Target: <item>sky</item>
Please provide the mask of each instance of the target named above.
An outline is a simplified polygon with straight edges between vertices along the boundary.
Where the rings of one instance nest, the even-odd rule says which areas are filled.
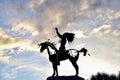
[[[59,39],[56,34],[55,32],[55,28],[57,27],[60,33],[69,32],[75,33],[75,37],[74,41],[69,46],[68,42],[66,46],[67,49],[72,48],[78,49],[78,50],[84,47],[88,49],[88,53],[92,56],[84,56],[80,54],[78,62],[77,62],[79,66],[79,76],[86,78],[84,79],[89,79],[91,75],[95,74],[98,72],[103,72],[111,74],[113,73],[116,74],[120,71],[120,15],[120,0],[0,0],[0,80],[46,80],[47,77],[52,75],[52,66],[48,58],[47,52],[45,51],[42,53],[39,52],[40,49],[37,44],[48,40],[49,38],[51,42],[53,42],[57,43],[57,48],[59,48]],[[72,65],[68,60],[65,61],[62,61],[60,66],[58,67],[59,69],[59,75],[74,75],[75,71]]]

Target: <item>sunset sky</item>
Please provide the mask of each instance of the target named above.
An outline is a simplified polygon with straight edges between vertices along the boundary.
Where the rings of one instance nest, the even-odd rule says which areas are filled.
[[[96,74],[98,72],[103,72],[111,74],[113,73],[117,74],[120,70],[120,0],[0,0],[0,80],[46,80],[47,77],[52,75],[52,66],[50,62],[49,61],[46,51],[42,53],[39,52],[40,49],[37,44],[48,40],[49,38],[51,42],[56,42],[57,44],[57,48],[59,48],[59,39],[56,35],[55,31],[55,27],[57,27],[60,33],[69,32],[75,33],[75,37],[74,42],[69,45],[68,42],[66,46],[67,49],[71,48],[80,49],[84,47],[88,49],[88,53],[92,55],[90,56],[84,56],[80,54],[78,62],[77,62],[79,66],[79,76],[89,79],[92,74]],[[67,61],[62,61],[60,66],[58,67],[59,69],[59,75],[74,75],[75,71],[69,60],[65,60]]]

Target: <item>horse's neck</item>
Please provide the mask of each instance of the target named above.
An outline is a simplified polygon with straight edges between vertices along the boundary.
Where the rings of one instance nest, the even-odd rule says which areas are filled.
[[[48,45],[57,52],[58,51],[57,48],[51,45]]]
[[[47,50],[49,57],[50,55],[50,51],[48,47]]]

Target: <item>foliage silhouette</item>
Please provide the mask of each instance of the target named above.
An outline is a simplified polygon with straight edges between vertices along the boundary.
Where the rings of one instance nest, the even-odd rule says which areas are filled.
[[[120,71],[118,75],[118,80],[120,80]]]
[[[90,80],[120,80],[120,71],[118,75],[112,74],[111,75],[104,73],[97,73],[97,75],[92,75],[92,76]]]

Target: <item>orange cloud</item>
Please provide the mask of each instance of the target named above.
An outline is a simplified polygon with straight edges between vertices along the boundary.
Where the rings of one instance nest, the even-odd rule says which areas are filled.
[[[9,63],[10,56],[4,55],[4,51],[0,51],[0,62],[7,63]]]
[[[111,26],[113,25],[108,24],[104,24],[106,25],[103,25],[99,27],[93,29],[90,34],[94,34],[99,35],[101,36],[110,32],[111,30]]]
[[[11,30],[15,32],[17,32],[24,35],[25,33],[26,35],[28,31],[29,32],[33,35],[32,36],[38,35],[39,33],[35,26],[35,23],[31,21],[27,20],[29,21],[25,21],[16,20],[12,21],[11,25],[12,23],[12,29]]]

